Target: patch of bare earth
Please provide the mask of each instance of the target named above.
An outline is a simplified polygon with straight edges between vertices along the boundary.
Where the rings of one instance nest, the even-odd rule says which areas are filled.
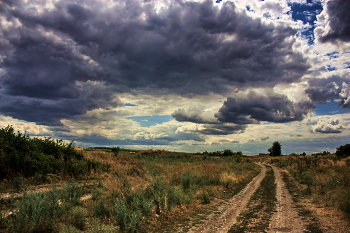
[[[319,220],[319,227],[323,232],[332,233],[339,233],[350,232],[350,226],[349,222],[347,222],[344,216],[344,214],[334,208],[326,207],[328,208],[322,207],[324,206],[314,204],[310,200],[306,199],[301,199],[300,202],[301,204],[311,211],[314,216]]]
[[[304,219],[299,216],[295,205],[292,200],[292,197],[286,187],[284,182],[282,178],[281,172],[276,166],[272,166],[275,175],[276,189],[276,196],[277,200],[275,213],[273,215],[270,223],[269,230],[270,233],[281,232],[294,232],[296,233],[305,232],[307,224]]]
[[[220,206],[218,210],[208,216],[206,220],[201,224],[197,226],[191,228],[188,232],[193,233],[199,232],[204,233],[220,233],[227,232],[234,223],[235,225],[237,218],[241,212],[246,206],[252,196],[259,186],[261,182],[264,178],[266,173],[266,167],[260,164],[261,168],[261,172],[240,192],[224,204]]]

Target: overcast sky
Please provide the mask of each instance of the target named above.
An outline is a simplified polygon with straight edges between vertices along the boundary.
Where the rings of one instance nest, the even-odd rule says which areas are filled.
[[[82,0],[73,1],[57,0],[5,0],[0,2],[0,127],[11,125],[17,130],[25,131],[31,136],[49,137],[75,141],[76,146],[119,146],[125,148],[148,149],[164,149],[174,151],[211,151],[229,149],[250,154],[265,153],[275,140],[281,142],[283,154],[307,152],[335,151],[336,147],[350,142],[350,0],[238,0],[234,1],[156,0]]]

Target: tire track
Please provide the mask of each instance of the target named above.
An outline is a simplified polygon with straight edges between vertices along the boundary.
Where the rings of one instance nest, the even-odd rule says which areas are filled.
[[[233,225],[237,222],[236,219],[239,215],[241,211],[245,208],[251,197],[260,185],[261,182],[265,176],[266,172],[266,166],[259,164],[261,167],[261,171],[243,190],[233,197],[226,203],[222,205],[219,209],[210,215],[208,217],[200,226],[196,226],[191,228],[188,232],[191,233],[195,233],[199,232],[204,233],[226,233],[230,228]]]
[[[298,213],[293,203],[292,198],[284,183],[280,170],[276,166],[271,165],[274,171],[275,176],[276,188],[276,194],[277,200],[276,207],[276,211],[273,215],[269,227],[269,233],[284,232],[291,232],[295,233],[306,232],[305,228],[307,224],[302,218],[298,216]]]

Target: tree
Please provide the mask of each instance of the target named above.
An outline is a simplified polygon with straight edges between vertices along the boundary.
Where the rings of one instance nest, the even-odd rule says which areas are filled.
[[[339,146],[336,150],[336,156],[338,156],[345,157],[350,156],[350,144],[344,144],[346,145]]]
[[[268,152],[270,152],[270,156],[278,156],[282,155],[281,150],[281,144],[277,141],[275,141],[272,145],[272,147],[268,149]]]

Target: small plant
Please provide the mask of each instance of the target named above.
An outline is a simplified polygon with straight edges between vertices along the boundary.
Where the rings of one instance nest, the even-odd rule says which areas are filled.
[[[81,230],[84,230],[86,222],[87,222],[86,217],[88,213],[87,209],[84,208],[79,206],[75,206],[71,208],[68,214],[68,217],[70,224]]]
[[[125,201],[120,198],[117,198],[115,205],[115,210],[116,214],[115,219],[118,224],[119,227],[122,232],[125,232],[127,228],[127,223],[128,219],[127,208]]]
[[[191,174],[193,173],[187,172],[189,173],[184,174],[181,179],[182,183],[183,190],[186,192],[189,192],[191,188],[194,178],[195,177]]]
[[[73,226],[69,225],[67,225],[69,226],[65,225],[63,227],[62,225],[59,229],[59,233],[80,233],[82,232]]]
[[[79,184],[76,180],[72,179],[71,179],[66,183],[62,198],[63,199],[71,204],[72,206],[76,206],[81,204],[82,203],[80,199],[82,197],[84,188],[81,186]]]
[[[110,211],[101,200],[100,202],[98,202],[92,205],[92,209],[94,213],[95,216],[101,218],[109,217],[110,215]]]
[[[39,193],[30,194],[24,193],[23,197],[17,204],[17,210],[13,213],[16,217],[10,220],[10,229],[15,232],[26,232],[45,231],[49,231],[53,230],[60,217],[63,212],[62,208],[59,204],[59,194],[55,191],[51,191],[45,194]]]
[[[210,202],[210,196],[208,192],[204,191],[203,191],[201,196],[202,204],[209,204]]]

